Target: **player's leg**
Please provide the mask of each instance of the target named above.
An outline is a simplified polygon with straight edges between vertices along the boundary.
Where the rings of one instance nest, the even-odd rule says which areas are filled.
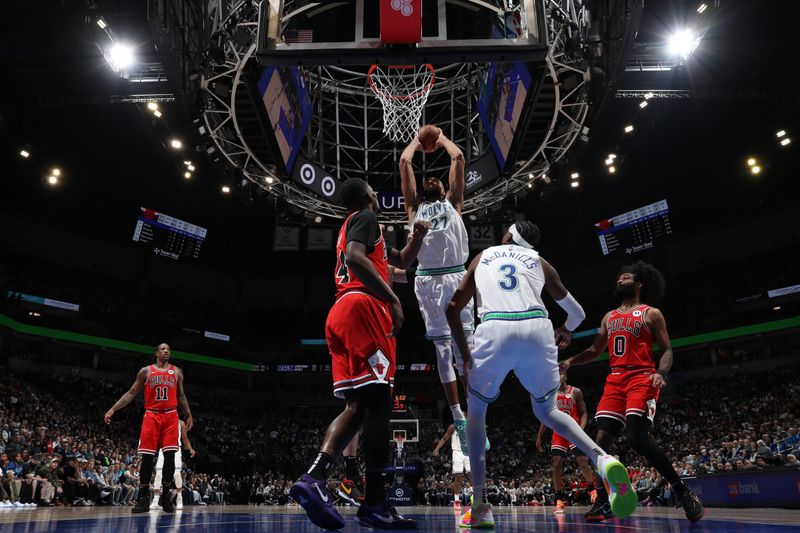
[[[460,495],[462,487],[463,479],[463,473],[454,473],[453,494],[453,500],[455,506],[460,506]]]
[[[704,508],[699,498],[695,495],[684,485],[679,476],[672,467],[672,463],[663,451],[653,441],[649,435],[649,430],[656,413],[656,405],[660,390],[650,387],[650,378],[646,375],[630,376],[628,390],[626,412],[626,441],[635,451],[647,459],[650,464],[669,482],[678,499],[682,503],[687,517],[690,521],[695,522],[704,516]]]
[[[138,452],[141,457],[140,468],[139,491],[137,503],[131,509],[131,513],[143,513],[149,511],[150,501],[150,482],[153,475],[155,456],[159,448],[158,436],[158,421],[155,413],[145,412],[142,425],[138,449]]]
[[[152,500],[149,509],[154,510],[158,509],[158,503],[162,490],[163,467],[164,459],[163,450],[159,450],[155,468],[155,476],[152,488]]]
[[[552,476],[553,482],[553,487],[555,491],[556,505],[557,506],[553,513],[560,514],[564,513],[564,504],[565,498],[564,494],[563,469],[563,465],[566,452],[560,448],[552,447],[551,451],[553,472]]]
[[[182,459],[180,451],[177,451],[175,457],[175,471],[173,476],[174,480],[174,486],[176,490],[176,502],[175,506],[176,510],[183,510],[183,493],[182,495],[183,488],[182,465]]]
[[[164,413],[160,414],[161,422],[159,445],[164,454],[164,462],[162,472],[162,493],[158,502],[164,511],[170,513],[174,512],[174,506],[172,500],[172,489],[174,485],[175,461],[175,456],[179,449],[179,420],[177,410],[169,413]]]
[[[590,487],[593,484],[594,474],[592,469],[585,454],[576,448],[574,451],[575,453],[575,458],[584,479]]]
[[[359,506],[363,498],[360,488],[362,477],[359,470],[358,457],[357,458],[360,433],[357,432],[345,448],[342,453],[345,465],[345,474],[336,491],[339,498],[355,506]]]

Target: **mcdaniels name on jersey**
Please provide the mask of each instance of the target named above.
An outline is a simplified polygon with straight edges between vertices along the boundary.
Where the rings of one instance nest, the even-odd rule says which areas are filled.
[[[538,265],[538,261],[528,255],[519,253],[512,251],[496,251],[489,255],[482,255],[481,259],[481,263],[488,266],[495,260],[498,259],[507,258],[514,259],[520,262],[529,269],[534,268]]]

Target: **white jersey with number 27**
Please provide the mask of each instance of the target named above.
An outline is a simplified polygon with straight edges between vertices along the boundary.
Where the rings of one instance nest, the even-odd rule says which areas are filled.
[[[423,220],[431,223],[431,227],[424,239],[424,243],[418,255],[419,269],[425,270],[452,267],[464,264],[469,257],[468,240],[467,232],[461,216],[449,200],[431,202],[424,201],[419,205],[414,221]]]
[[[534,309],[546,311],[541,295],[546,282],[539,255],[536,251],[513,244],[508,244],[488,248],[484,250],[475,271],[475,280],[477,292],[478,315],[483,319],[484,315],[491,312],[512,313],[527,311]]]

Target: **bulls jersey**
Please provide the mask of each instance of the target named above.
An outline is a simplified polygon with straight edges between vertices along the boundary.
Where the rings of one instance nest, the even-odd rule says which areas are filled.
[[[546,281],[538,253],[534,250],[511,244],[507,244],[488,248],[484,251],[475,271],[475,279],[477,294],[478,313],[482,320],[486,314],[491,312],[506,313],[514,313],[528,311],[534,309],[546,311],[541,295]]]
[[[424,239],[423,244],[418,254],[419,270],[427,270],[457,266],[465,263],[469,255],[467,230],[459,213],[448,200],[432,202],[422,202],[419,206],[414,221],[421,220],[430,222],[431,227]]]
[[[177,374],[174,366],[170,364],[166,369],[160,369],[154,365],[150,365],[148,377],[144,387],[144,391],[145,409],[150,411],[163,412],[169,410],[173,410],[177,408]]]
[[[580,417],[578,413],[578,404],[575,400],[574,393],[574,387],[568,386],[566,391],[559,390],[556,397],[557,409],[567,414],[577,422],[580,422]]]
[[[336,294],[337,298],[347,292],[355,290],[368,292],[366,287],[346,265],[346,248],[349,241],[358,241],[366,246],[367,258],[371,261],[381,278],[388,283],[389,274],[386,245],[374,212],[363,210],[351,214],[345,221],[339,232],[336,246],[337,262],[335,272]]]
[[[612,311],[606,324],[608,339],[608,349],[611,368],[640,369],[650,369],[655,370],[655,359],[653,349],[654,339],[653,335],[646,325],[645,319],[649,306],[645,305],[640,305],[624,313],[618,309]]]

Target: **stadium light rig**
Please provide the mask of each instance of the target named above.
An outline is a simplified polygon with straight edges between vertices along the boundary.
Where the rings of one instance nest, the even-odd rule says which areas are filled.
[[[786,146],[790,144],[791,143],[791,139],[787,137],[787,138],[782,139],[780,142],[781,146]]]
[[[629,124],[630,125],[626,125],[624,129],[625,133],[629,133],[633,132],[634,128],[634,126]]]
[[[58,177],[54,175],[50,175],[49,177],[48,175],[47,182],[52,186],[58,185],[59,179]]]
[[[671,55],[675,57],[679,57],[684,60],[688,59],[698,46],[700,41],[700,37],[696,35],[693,31],[687,28],[676,32],[669,37],[668,44],[668,50]]]
[[[221,187],[221,191],[226,194],[230,193],[230,187],[226,185],[225,185]]]
[[[123,72],[133,65],[135,61],[134,50],[132,46],[122,43],[114,43],[107,51],[106,58],[116,73],[117,72]]]
[[[174,149],[181,149],[182,147],[182,143],[180,140],[176,139],[172,139],[170,142],[170,146]]]
[[[191,172],[185,172],[184,174],[184,178],[187,179],[191,179],[192,175]]]
[[[25,149],[21,149],[19,152],[20,158],[21,156],[24,160],[25,159],[29,158],[31,154],[30,153],[29,151]]]

